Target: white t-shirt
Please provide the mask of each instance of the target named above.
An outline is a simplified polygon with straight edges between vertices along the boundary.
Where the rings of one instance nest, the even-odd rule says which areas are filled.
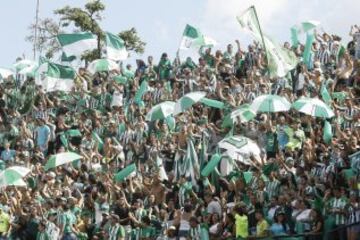
[[[115,90],[112,97],[111,107],[116,106],[123,106],[123,93],[116,90]]]

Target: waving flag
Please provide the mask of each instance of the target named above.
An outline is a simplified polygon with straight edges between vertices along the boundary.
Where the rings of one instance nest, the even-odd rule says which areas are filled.
[[[266,51],[268,59],[268,69],[271,77],[283,77],[291,70],[297,65],[297,58],[293,53],[286,49],[282,47],[275,41],[268,36],[262,33],[258,19],[256,13],[255,7],[253,6],[245,11],[242,15],[237,17],[237,19],[242,28],[250,32],[257,40],[262,42]]]
[[[37,80],[36,79],[36,84],[41,85],[46,92],[59,91],[63,91],[67,92],[71,91],[74,85],[74,80],[76,73],[74,69],[70,67],[50,62],[45,62],[38,68],[37,72],[39,76]]]
[[[183,37],[180,45],[180,49],[186,50],[192,48],[199,48],[202,46],[212,46],[216,44],[216,41],[209,37],[203,35],[200,31],[200,30],[188,24],[187,24],[183,33]]]
[[[106,32],[106,46],[107,58],[116,61],[123,60],[127,59],[128,55],[128,53],[126,49],[124,41],[119,37],[115,35],[108,32]]]
[[[84,33],[60,34],[57,37],[58,40],[63,50],[68,57],[73,56],[80,56],[84,52],[93,50],[97,48],[97,40],[95,36],[91,33],[84,32],[86,33]]]

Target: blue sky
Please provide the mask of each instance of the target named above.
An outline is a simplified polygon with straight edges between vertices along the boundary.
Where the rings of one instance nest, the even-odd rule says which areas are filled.
[[[137,29],[140,36],[147,44],[144,58],[148,55],[153,55],[156,59],[162,52],[166,52],[174,56],[180,41],[183,29],[186,23],[199,27],[203,33],[217,40],[218,44],[217,48],[224,49],[227,43],[239,39],[243,45],[251,41],[250,37],[240,29],[234,17],[251,5],[256,6],[263,31],[281,41],[289,40],[290,34],[289,30],[291,26],[302,21],[311,20],[317,20],[322,23],[321,27],[327,31],[347,37],[351,23],[360,25],[360,16],[358,12],[360,8],[360,1],[350,0],[239,0],[157,0],[150,1],[146,0],[134,0],[130,1],[116,0],[103,0],[107,7],[104,13],[105,17],[101,25],[107,31],[116,32],[133,27]],[[24,55],[31,60],[32,54],[32,46],[23,39],[28,33],[28,26],[34,20],[36,0],[13,0],[2,2],[2,10],[0,14],[0,27],[4,31],[0,38],[0,67],[10,67],[17,57]],[[53,10],[65,5],[78,6],[84,5],[87,1],[83,0],[40,0],[40,18],[54,17]],[[188,52],[181,52],[182,56],[187,56]],[[140,56],[131,56],[135,59]]]

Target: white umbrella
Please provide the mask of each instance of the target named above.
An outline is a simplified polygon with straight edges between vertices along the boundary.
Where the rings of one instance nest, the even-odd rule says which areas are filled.
[[[30,173],[30,169],[20,166],[14,166],[7,168],[3,171],[0,174],[0,186],[3,186],[16,185],[21,183],[20,179]]]
[[[37,64],[33,61],[25,59],[17,61],[15,64],[13,64],[14,69],[15,67],[16,72],[20,72],[23,69],[27,67],[36,65]]]
[[[189,108],[194,104],[198,102],[206,96],[206,94],[207,93],[198,91],[196,92],[191,92],[185,95],[176,101],[175,107],[174,110],[174,115],[176,115],[187,110]]]
[[[285,98],[281,96],[275,95],[262,95],[256,98],[255,98],[253,102],[252,101],[251,106],[250,108],[254,111],[258,113],[261,112],[277,112],[288,111],[291,107],[291,105],[289,101]]]
[[[167,101],[160,103],[151,108],[151,110],[147,113],[146,118],[147,121],[153,121],[161,119],[164,119],[173,114],[175,105],[175,102],[170,101]]]
[[[316,117],[330,118],[334,117],[334,113],[329,106],[319,99],[317,98],[310,98],[302,97],[293,103],[292,107],[298,111],[311,116]]]

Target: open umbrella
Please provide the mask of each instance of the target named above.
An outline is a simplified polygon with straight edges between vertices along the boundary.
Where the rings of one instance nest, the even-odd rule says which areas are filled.
[[[54,168],[58,166],[72,162],[76,160],[82,159],[82,156],[79,155],[75,153],[69,152],[63,152],[65,153],[61,153],[53,155],[50,157],[45,166],[45,169],[46,171],[52,168]]]
[[[207,93],[198,91],[196,92],[191,92],[178,99],[175,105],[174,111],[174,115],[176,115],[187,110],[189,108],[194,104],[198,102],[206,96],[206,94]]]
[[[15,64],[13,64],[14,69],[15,67],[16,72],[20,72],[22,69],[32,66],[36,65],[37,64],[33,61],[25,59],[17,61]]]
[[[10,167],[1,172],[0,173],[0,185],[1,187],[13,185],[13,186],[17,185],[22,184],[20,180],[22,180],[22,177],[25,177],[29,172],[30,174],[30,169],[29,169],[25,167],[17,166],[14,166]]]
[[[292,107],[298,111],[311,116],[315,117],[330,118],[334,117],[334,112],[331,110],[329,106],[319,99],[317,98],[309,98],[303,97],[295,101],[292,105]]]
[[[244,104],[240,106],[233,111],[231,112],[230,117],[235,121],[238,119],[240,119],[240,122],[247,122],[251,120],[256,116],[256,112],[253,111],[248,104]]]
[[[173,114],[175,105],[175,102],[170,101],[166,101],[156,105],[150,110],[146,116],[146,120],[149,121],[153,121],[161,119],[164,119]]]
[[[256,112],[255,112],[251,109],[249,104],[243,104],[224,117],[221,127],[223,128],[232,127],[234,123],[239,121],[239,119],[241,123],[247,122],[251,120],[256,117]]]
[[[32,64],[28,66],[23,68],[19,71],[18,70],[18,74],[20,74],[30,77],[35,77],[36,71],[38,69],[38,65],[34,63],[35,64]]]
[[[261,112],[278,112],[287,111],[290,109],[291,105],[287,99],[281,96],[275,95],[262,95],[256,98],[255,98],[250,107],[254,111],[258,113]]]
[[[256,158],[254,159],[260,159],[260,155],[261,151],[258,145],[252,140],[248,138],[241,136],[231,136],[226,138],[225,138],[218,143],[219,148],[224,149],[226,150],[225,154],[233,159],[246,163],[250,163],[249,160],[252,155]]]
[[[107,59],[99,59],[92,61],[89,65],[87,69],[91,74],[95,74],[97,72],[102,72],[106,71],[106,72],[114,70],[119,70],[119,65],[115,62],[111,60]]]
[[[0,68],[0,79],[5,79],[14,74],[11,70],[3,68]]]

